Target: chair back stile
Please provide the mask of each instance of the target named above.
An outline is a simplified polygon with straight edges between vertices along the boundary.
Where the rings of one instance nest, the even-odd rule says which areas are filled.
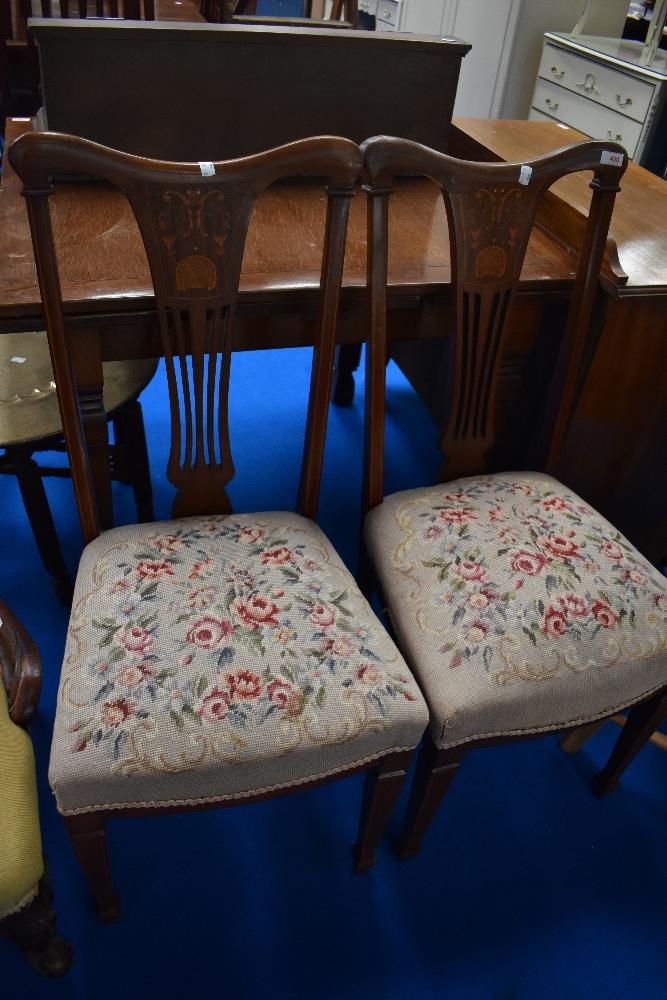
[[[448,384],[449,416],[441,445],[445,459],[440,478],[449,480],[483,472],[495,439],[494,422],[496,394],[507,321],[541,197],[559,177],[579,171],[593,171],[591,203],[563,337],[548,395],[547,414],[550,442],[546,467],[552,470],[560,452],[580,381],[600,268],[619,180],[627,166],[627,153],[615,143],[586,142],[570,146],[525,163],[480,163],[457,160],[411,141],[379,136],[362,143],[368,180],[368,261],[370,317],[366,372],[366,423],[364,489],[364,510],[379,505],[383,496],[385,362],[386,358],[386,302],[389,198],[398,175],[406,173],[424,175],[436,182],[442,192],[450,233],[455,329]]]
[[[171,446],[167,474],[177,491],[173,509],[174,516],[231,512],[226,486],[234,474],[226,419],[232,330],[247,230],[256,196],[280,178],[304,174],[327,178],[328,199],[320,286],[319,319],[314,355],[297,512],[312,518],[316,512],[322,466],[349,202],[363,163],[358,145],[348,140],[332,137],[306,139],[243,159],[207,164],[154,161],[119,152],[79,138],[51,133],[33,133],[20,137],[9,150],[10,161],[22,181],[27,203],[48,334],[80,518],[86,543],[101,533],[74,369],[70,352],[49,209],[53,172],[85,173],[97,176],[121,188],[132,207],[145,247],[155,291],[156,308],[167,371],[171,417]]]

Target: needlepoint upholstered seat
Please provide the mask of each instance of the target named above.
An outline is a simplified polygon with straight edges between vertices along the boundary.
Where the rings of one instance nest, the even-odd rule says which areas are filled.
[[[356,857],[357,871],[373,865],[375,847],[429,717],[415,680],[315,520],[322,465],[349,202],[363,165],[358,145],[332,137],[307,139],[243,159],[207,164],[166,163],[131,156],[70,136],[34,132],[16,141],[9,151],[27,199],[56,380],[86,547],[81,558],[59,694],[50,773],[59,806],[103,919],[114,919],[118,910],[105,849],[104,818],[134,810],[157,812],[259,799],[361,769],[369,770]],[[168,383],[172,429],[168,476],[176,490],[172,521],[100,531],[93,474],[83,429],[76,363],[71,357],[48,214],[49,177],[61,171],[95,174],[121,188],[135,213],[149,261]],[[246,235],[256,195],[283,178],[302,174],[314,185],[326,179],[322,267],[298,512],[233,515],[225,487],[234,474],[226,421],[232,330]]]
[[[557,480],[542,474],[513,473],[455,480],[437,487],[405,491],[388,497],[369,514],[366,524],[367,544],[382,585],[400,645],[417,671],[431,710],[430,734],[438,747],[453,747],[479,739],[564,728],[606,715],[642,699],[665,684],[667,648],[667,581],[615,528]]]
[[[354,580],[317,524],[295,514],[270,513],[186,519],[112,529],[88,545],[81,558],[65,656],[49,777],[62,813],[145,804],[220,801],[283,788],[372,762],[388,753],[414,748],[426,724],[422,698],[397,649],[361,595]]]
[[[547,473],[495,472],[493,465],[495,400],[505,333],[527,245],[542,196],[559,177],[583,170],[593,172],[591,207],[581,230],[581,251],[552,386],[545,406],[550,437],[545,466],[554,471],[588,355],[588,332],[614,199],[627,159],[624,150],[612,144],[582,142],[522,165],[461,162],[405,140],[378,137],[364,143],[369,195],[370,336],[366,377],[365,543],[372,574],[386,604],[400,648],[419,679],[430,709],[429,735],[421,753],[400,846],[403,858],[418,852],[422,838],[467,749],[539,733],[578,727],[632,705],[641,722],[628,724],[634,742],[646,737],[648,719],[658,718],[667,686],[667,586],[661,574],[611,525],[572,490]],[[442,388],[451,406],[441,446],[445,459],[441,484],[383,497],[383,445],[388,205],[397,175],[407,172],[429,176],[442,190],[451,241],[453,319],[450,382]],[[615,771],[604,773],[603,785],[613,779]]]

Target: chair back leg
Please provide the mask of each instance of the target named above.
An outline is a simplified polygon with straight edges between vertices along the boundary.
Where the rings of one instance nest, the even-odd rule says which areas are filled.
[[[630,712],[616,744],[605,767],[593,780],[592,789],[595,796],[600,799],[616,788],[622,774],[667,716],[667,689],[663,689],[651,698],[635,706]]]
[[[98,919],[104,923],[116,921],[119,916],[119,901],[113,884],[103,819],[98,813],[63,816],[66,828],[85,877],[93,896]]]

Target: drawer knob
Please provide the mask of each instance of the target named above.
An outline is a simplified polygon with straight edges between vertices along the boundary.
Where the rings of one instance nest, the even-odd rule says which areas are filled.
[[[626,107],[633,104],[632,98],[628,97],[629,98],[623,98],[620,94],[616,94],[616,100],[617,104],[621,107]]]
[[[600,97],[600,92],[596,87],[596,77],[591,73],[587,73],[584,81],[576,85],[578,89],[582,90],[588,94],[594,94]]]
[[[623,139],[622,134],[618,133],[615,136],[612,132],[612,130],[607,130],[607,132],[608,138],[614,140],[618,142],[622,142]]]
[[[561,70],[555,65],[551,67],[551,72],[554,77],[559,80],[563,78],[565,74],[565,70]]]
[[[557,110],[559,106],[559,102],[554,101],[550,98],[546,98],[545,101],[546,105],[552,110],[556,111]]]

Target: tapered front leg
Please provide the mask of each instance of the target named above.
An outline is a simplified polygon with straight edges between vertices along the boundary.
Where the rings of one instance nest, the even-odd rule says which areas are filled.
[[[667,689],[663,689],[658,694],[634,707],[630,712],[616,744],[603,770],[593,779],[592,786],[593,794],[599,799],[615,789],[621,776],[633,759],[645,745],[667,715]]]
[[[397,852],[400,860],[406,860],[416,855],[420,851],[422,839],[432,820],[459,767],[464,755],[464,750],[460,748],[446,749],[438,749],[428,735],[418,758],[416,773],[412,787],[403,829],[397,845]]]
[[[375,850],[380,839],[385,830],[391,812],[402,787],[414,752],[409,751],[390,755],[382,759],[378,766],[368,771],[366,777],[358,840],[353,850],[355,872],[360,873],[367,871],[375,864]]]
[[[93,895],[98,919],[102,922],[113,922],[119,918],[119,902],[113,885],[103,819],[102,815],[95,813],[88,813],[63,817],[66,827],[86,880]]]

